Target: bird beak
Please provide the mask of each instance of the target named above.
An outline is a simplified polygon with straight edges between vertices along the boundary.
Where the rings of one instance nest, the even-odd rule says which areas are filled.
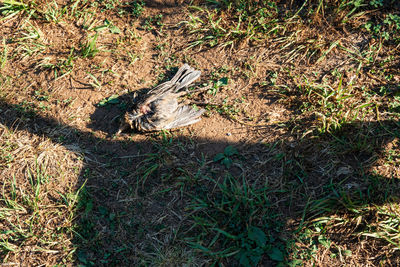
[[[128,124],[125,122],[123,122],[119,128],[119,129],[116,134],[118,136],[124,131],[129,128],[129,124]]]
[[[143,114],[142,114],[139,112],[134,111],[131,113],[127,113],[126,112],[125,117],[121,124],[119,129],[116,134],[116,135],[120,135],[121,133],[129,128],[133,128],[134,122],[140,118]]]

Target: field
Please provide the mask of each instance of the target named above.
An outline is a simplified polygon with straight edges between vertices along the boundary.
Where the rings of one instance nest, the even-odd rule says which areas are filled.
[[[123,1],[117,0],[25,1],[1,0],[0,7],[0,256],[2,266],[352,266],[400,266],[400,2],[395,0],[265,0]],[[185,97],[184,101],[207,110],[200,122],[185,128],[146,134],[130,131],[115,135],[125,112],[132,109],[134,93],[142,94],[162,82],[169,80],[184,62],[201,71],[201,78],[189,90],[209,86],[208,90]]]

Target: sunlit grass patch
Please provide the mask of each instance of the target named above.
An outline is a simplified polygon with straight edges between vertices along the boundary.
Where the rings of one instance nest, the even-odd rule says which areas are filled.
[[[197,1],[195,5],[188,8],[188,19],[181,22],[186,25],[188,34],[193,36],[188,47],[231,47],[240,48],[250,45],[264,45],[273,46],[281,50],[284,59],[288,62],[300,60],[311,63],[322,61],[327,55],[335,50],[343,41],[337,38],[337,34],[340,28],[352,27],[357,30],[373,36],[380,42],[393,43],[398,43],[399,37],[399,22],[398,15],[394,12],[389,12],[382,16],[377,7],[389,10],[394,1],[385,2],[381,1],[306,1],[302,4],[296,2],[286,3],[272,0],[254,1],[239,0],[241,1]]]
[[[3,263],[24,262],[29,265],[37,263],[39,258],[44,261],[56,263],[69,263],[73,258],[74,247],[72,243],[73,229],[78,193],[76,186],[76,181],[81,163],[75,154],[58,145],[54,145],[47,139],[30,135],[26,132],[1,126],[0,131],[0,172],[1,176],[0,221],[3,230],[0,234],[1,238],[1,251]],[[39,255],[35,257],[23,257],[24,253]]]

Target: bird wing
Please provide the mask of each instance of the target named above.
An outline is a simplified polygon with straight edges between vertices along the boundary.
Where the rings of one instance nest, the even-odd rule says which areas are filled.
[[[167,115],[168,114],[162,114],[158,113],[150,116],[146,116],[141,118],[136,125],[136,128],[140,131],[147,132],[152,131],[156,131],[176,128],[190,125],[195,123],[201,120],[201,116],[205,111],[204,109],[196,110],[186,105],[184,106],[180,106],[175,113]]]
[[[176,112],[173,120],[166,124],[163,129],[171,129],[185,126],[193,124],[201,120],[200,116],[206,111],[202,109],[197,110],[189,106],[185,105],[179,107]]]

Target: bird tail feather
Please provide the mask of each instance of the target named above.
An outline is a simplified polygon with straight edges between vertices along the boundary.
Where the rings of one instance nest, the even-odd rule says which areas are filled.
[[[179,68],[177,72],[174,76],[174,77],[169,81],[173,84],[177,83],[179,79],[182,75],[183,74],[187,71],[191,69],[191,68],[188,64],[184,64],[183,66]]]
[[[200,71],[197,71],[189,66],[188,64],[184,64],[178,71],[175,75],[171,80],[170,83],[176,85],[176,86],[174,91],[177,92],[184,88],[188,86],[194,81],[200,77],[201,73]]]

